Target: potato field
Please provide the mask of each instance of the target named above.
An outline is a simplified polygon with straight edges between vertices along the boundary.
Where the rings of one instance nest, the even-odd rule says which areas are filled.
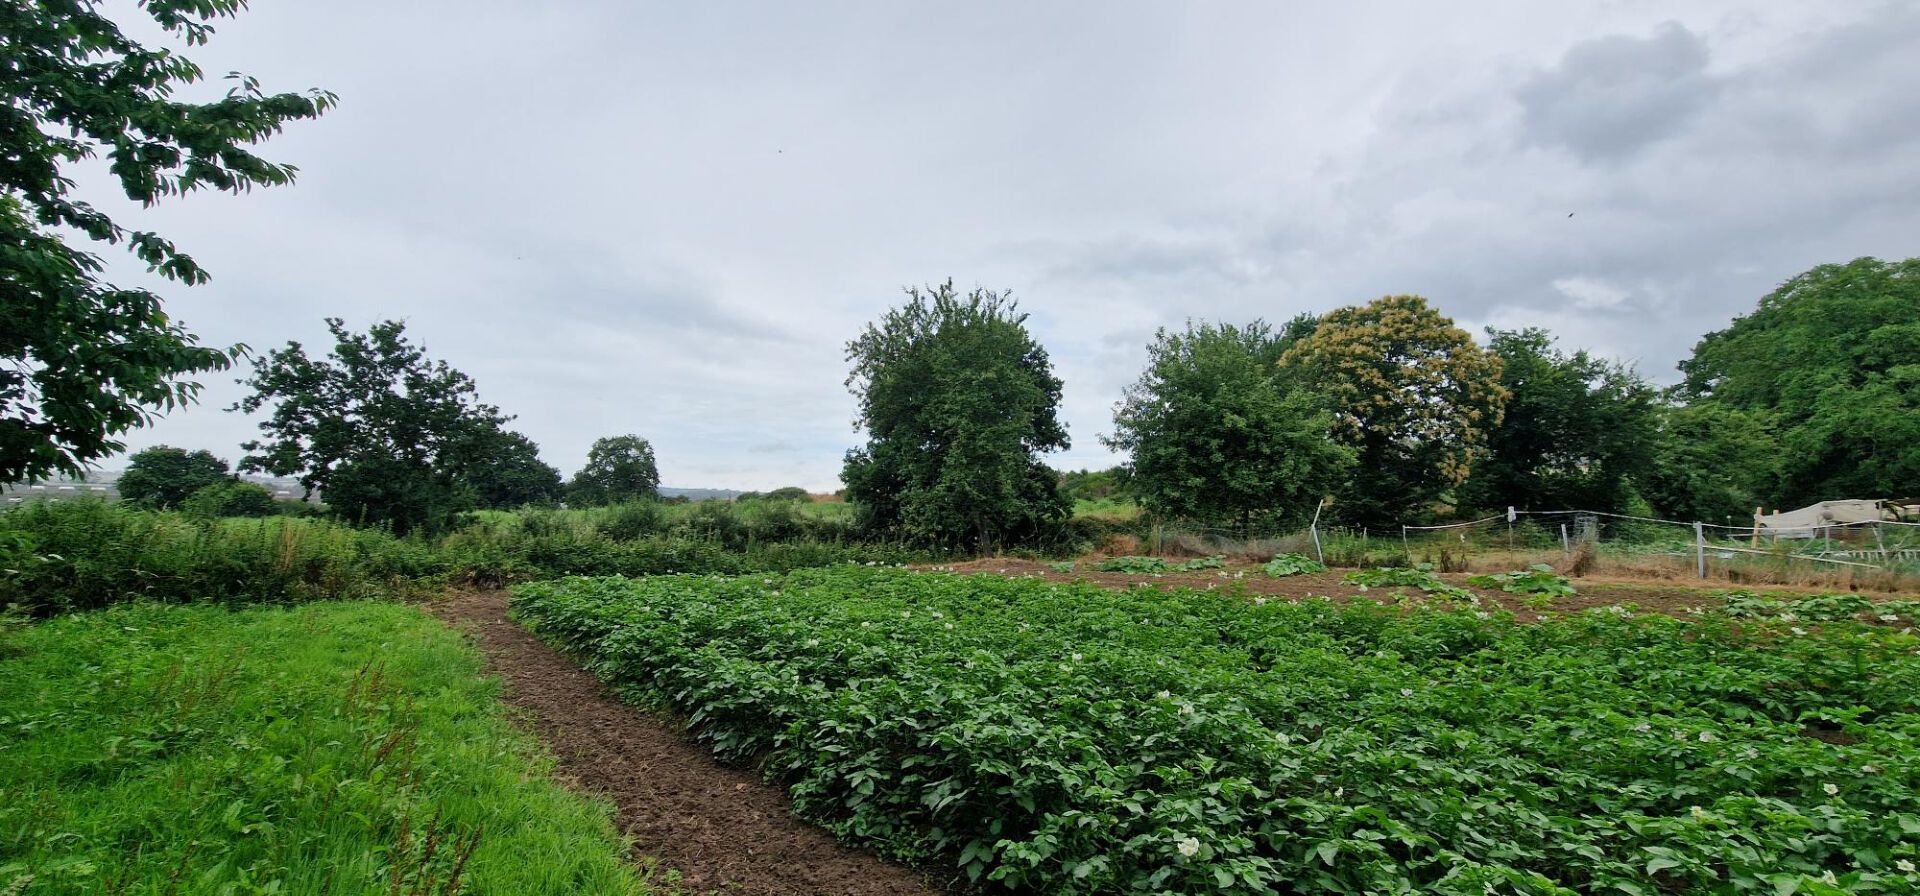
[[[771,576],[580,578],[524,585],[513,593],[513,614],[543,637],[571,651],[630,700],[669,704],[712,749],[788,785],[796,812],[895,859],[958,872],[992,891],[1052,893],[1896,893],[1920,888],[1920,643],[1910,619],[1716,611],[1680,618],[1603,607],[1529,623],[1471,606],[1272,600],[1221,590],[1114,590],[1057,581],[843,566]]]

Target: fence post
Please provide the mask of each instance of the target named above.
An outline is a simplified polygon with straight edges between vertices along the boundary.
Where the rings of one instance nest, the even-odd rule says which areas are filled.
[[[1412,563],[1412,558],[1407,533],[1407,527],[1403,524],[1401,527],[1402,531],[1403,549],[1407,562]]]
[[[1570,540],[1567,525],[1562,522],[1560,529],[1562,535],[1563,547],[1563,555],[1570,557],[1571,555]]]
[[[1704,527],[1701,522],[1695,521],[1694,526],[1696,537],[1696,548],[1698,572],[1699,578],[1703,579],[1707,578],[1707,571],[1704,532]]]
[[[1324,499],[1316,505],[1316,510],[1310,525],[1310,534],[1315,547],[1317,560],[1324,566],[1324,553],[1317,529],[1318,518],[1328,499]]]

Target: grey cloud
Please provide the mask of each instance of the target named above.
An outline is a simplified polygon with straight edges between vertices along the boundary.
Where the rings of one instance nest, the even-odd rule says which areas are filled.
[[[215,273],[208,287],[166,290],[169,311],[213,343],[322,343],[321,317],[402,318],[433,353],[471,375],[560,468],[576,470],[594,437],[632,431],[654,440],[665,480],[681,486],[834,488],[843,452],[855,442],[843,344],[912,285],[945,279],[1013,290],[1060,374],[1074,448],[1049,462],[1074,468],[1113,462],[1098,441],[1155,328],[1194,318],[1275,321],[1396,291],[1425,293],[1465,327],[1548,325],[1571,344],[1638,361],[1655,376],[1782,280],[1823,261],[1920,254],[1920,98],[1920,7],[1903,3],[1697,0],[1684,5],[1554,4],[1488,0],[1471,11],[1425,3],[1295,9],[1255,3],[1210,7],[1102,3],[957,6],[932,12],[884,3],[681,5],[582,0],[554,3],[341,0],[333,4],[257,4],[189,54],[210,71],[247,70],[273,88],[324,85],[342,94],[342,108],[268,143],[267,155],[301,165],[300,184],[237,198],[203,195],[128,213],[128,223],[166,233]],[[133,437],[232,454],[252,425],[220,410],[239,390],[215,377],[203,403]]]
[[[1614,161],[1630,156],[1647,145],[1677,133],[1711,103],[1720,86],[1708,72],[1709,54],[1705,40],[1682,25],[1670,21],[1645,39],[1616,34],[1572,46],[1553,68],[1536,73],[1514,92],[1525,113],[1527,138],[1542,145],[1562,147],[1589,161]]]

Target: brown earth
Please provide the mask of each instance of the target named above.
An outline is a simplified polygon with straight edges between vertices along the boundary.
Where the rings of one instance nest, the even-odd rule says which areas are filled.
[[[558,755],[558,772],[571,785],[614,802],[618,825],[633,841],[635,853],[679,875],[673,886],[683,892],[755,896],[890,896],[944,892],[917,873],[838,843],[827,833],[791,816],[785,792],[748,771],[723,765],[670,720],[615,701],[592,675],[507,618],[507,595],[502,592],[454,593],[428,607],[446,623],[471,634],[486,655],[489,670],[503,679],[503,698]]]
[[[968,574],[989,574],[1032,577],[1068,582],[1077,580],[1115,589],[1137,587],[1215,589],[1239,588],[1249,595],[1297,599],[1315,595],[1341,601],[1360,599],[1390,602],[1395,591],[1419,595],[1416,588],[1377,587],[1364,591],[1341,580],[1351,569],[1278,578],[1266,575],[1260,565],[1232,565],[1225,569],[1154,574],[1103,572],[1093,569],[1099,558],[1078,560],[1072,572],[1057,572],[1049,563],[1011,558],[986,558],[972,561],[920,568],[948,570]],[[1720,592],[1736,587],[1722,583],[1695,589],[1660,580],[1641,582],[1581,578],[1572,580],[1578,594],[1570,597],[1556,597],[1547,605],[1535,608],[1523,596],[1467,584],[1468,574],[1442,574],[1439,578],[1477,593],[1484,608],[1510,610],[1521,621],[1534,621],[1546,614],[1569,613],[1596,607],[1631,604],[1641,611],[1681,616],[1690,608],[1721,607]],[[1803,590],[1810,594],[1822,592],[1773,586],[1755,586],[1769,594]]]

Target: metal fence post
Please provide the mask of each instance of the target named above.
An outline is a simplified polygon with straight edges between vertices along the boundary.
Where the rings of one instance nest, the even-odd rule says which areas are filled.
[[[1704,531],[1704,525],[1697,520],[1694,524],[1696,539],[1696,548],[1698,572],[1699,578],[1703,579],[1707,578],[1707,572]]]

